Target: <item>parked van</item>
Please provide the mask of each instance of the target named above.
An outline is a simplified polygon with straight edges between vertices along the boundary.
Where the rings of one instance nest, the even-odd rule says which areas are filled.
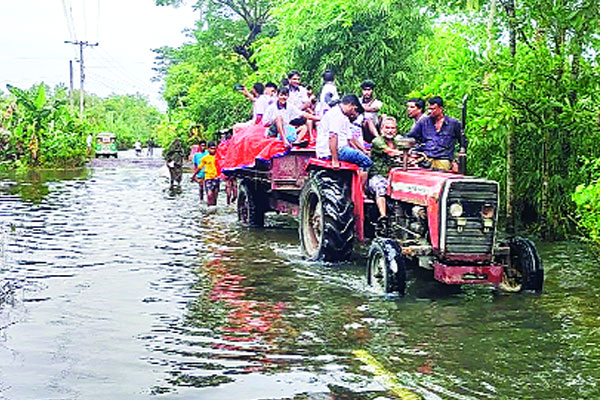
[[[115,133],[107,132],[102,132],[97,134],[96,151],[96,157],[106,157],[108,158],[112,156],[116,158],[118,157],[118,154],[116,142],[116,137]]]

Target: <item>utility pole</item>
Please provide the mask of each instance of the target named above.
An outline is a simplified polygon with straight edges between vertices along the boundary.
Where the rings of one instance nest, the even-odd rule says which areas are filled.
[[[90,46],[88,47],[98,46],[98,43],[92,44],[86,41],[65,41],[65,43],[79,45],[80,49],[80,60],[79,58],[80,66],[80,115],[83,116],[84,104],[84,78],[85,80],[84,65],[83,50],[84,46]]]
[[[73,61],[71,60],[69,60],[69,67],[70,89],[69,96],[71,108],[73,105],[73,96],[74,92],[73,77]]]

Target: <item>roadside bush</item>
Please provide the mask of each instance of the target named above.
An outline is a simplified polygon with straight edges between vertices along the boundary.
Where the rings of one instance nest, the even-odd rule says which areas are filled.
[[[576,218],[578,225],[586,236],[596,245],[600,247],[600,159],[589,160],[585,159],[583,163],[585,165],[582,169],[589,172],[592,182],[589,184],[580,184],[572,195],[572,199],[576,205]]]

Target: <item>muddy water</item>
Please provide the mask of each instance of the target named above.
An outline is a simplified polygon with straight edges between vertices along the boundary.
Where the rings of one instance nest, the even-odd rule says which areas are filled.
[[[539,244],[546,270],[546,286],[543,295],[504,295],[485,288],[448,288],[433,282],[428,273],[411,273],[408,294],[403,300],[376,297],[365,287],[362,258],[336,267],[305,263],[300,256],[293,221],[280,217],[268,219],[269,229],[249,230],[238,227],[233,209],[225,206],[223,194],[217,208],[199,207],[195,185],[185,181],[183,194],[171,196],[155,162],[96,162],[94,169],[0,179],[0,399],[138,399],[153,398],[235,399],[388,399],[421,397],[427,399],[600,399],[600,280],[596,261],[577,243]]]

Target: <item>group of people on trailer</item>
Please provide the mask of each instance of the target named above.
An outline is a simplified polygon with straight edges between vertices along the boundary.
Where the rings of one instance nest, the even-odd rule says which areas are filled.
[[[329,110],[341,101],[339,96],[332,71],[328,70],[323,73],[323,85],[319,98],[314,95],[311,87],[305,87],[301,85],[301,77],[299,71],[291,71],[280,87],[271,82],[264,85],[258,82],[249,90],[242,86],[238,87],[242,94],[248,98],[253,104],[253,115],[252,120],[242,123],[235,124],[233,128],[234,133],[246,127],[259,124],[268,128],[267,135],[280,138],[287,147],[294,145],[305,146],[315,141],[314,128]],[[374,82],[366,81],[361,85],[362,95],[359,100],[361,104],[361,111],[356,117],[354,123],[362,128],[365,139],[369,142],[378,135],[378,113],[382,106],[382,102],[373,96]]]
[[[395,159],[401,154],[397,142],[397,121],[393,116],[379,115],[383,104],[374,94],[375,84],[371,81],[364,81],[361,86],[361,96],[351,94],[340,97],[336,86],[334,73],[328,69],[322,74],[323,84],[318,100],[310,87],[304,87],[301,83],[301,74],[297,71],[291,71],[279,87],[271,81],[265,85],[256,82],[249,91],[243,86],[235,86],[253,104],[251,120],[233,125],[233,135],[247,127],[259,125],[264,127],[266,136],[278,138],[286,148],[314,146],[317,158],[330,160],[332,168],[339,168],[341,161],[357,165],[360,170],[361,179],[368,193],[374,194],[381,219],[384,223],[386,216],[387,173],[395,164]],[[460,152],[466,151],[467,142],[458,121],[444,114],[444,102],[439,96],[427,99],[428,107],[425,111],[425,100],[413,97],[407,101],[407,116],[415,121],[407,137],[414,138],[417,144],[416,149],[424,154],[433,169],[451,170],[456,144],[460,145]],[[210,141],[206,150],[206,142],[200,141],[201,150],[192,157],[195,169],[192,179],[199,183],[201,201],[206,188],[208,205],[215,204],[219,186],[219,179],[215,165],[216,144]],[[228,204],[235,199],[235,183],[232,177],[226,181]]]
[[[336,87],[334,73],[328,70],[323,73],[323,85],[318,101],[310,89],[301,86],[301,77],[299,71],[291,71],[283,84],[278,88],[271,81],[265,85],[258,83],[249,91],[241,86],[241,91],[253,104],[253,120],[234,126],[234,133],[250,125],[264,125],[267,135],[280,138],[286,147],[296,146],[304,147],[314,142],[317,158],[330,160],[333,168],[339,168],[341,161],[357,165],[360,169],[361,179],[368,192],[374,194],[382,223],[387,215],[385,197],[387,190],[387,174],[395,163],[395,158],[401,154],[397,144],[397,122],[394,117],[378,114],[384,104],[374,96],[375,84],[369,80],[361,84],[362,97],[351,94],[340,97]],[[460,145],[460,152],[466,152],[467,141],[459,121],[444,114],[444,104],[442,98],[437,96],[427,99],[428,107],[425,111],[425,100],[411,97],[406,103],[408,116],[415,122],[407,136],[414,139],[417,144],[416,150],[424,154],[432,169],[451,171],[456,145]]]

